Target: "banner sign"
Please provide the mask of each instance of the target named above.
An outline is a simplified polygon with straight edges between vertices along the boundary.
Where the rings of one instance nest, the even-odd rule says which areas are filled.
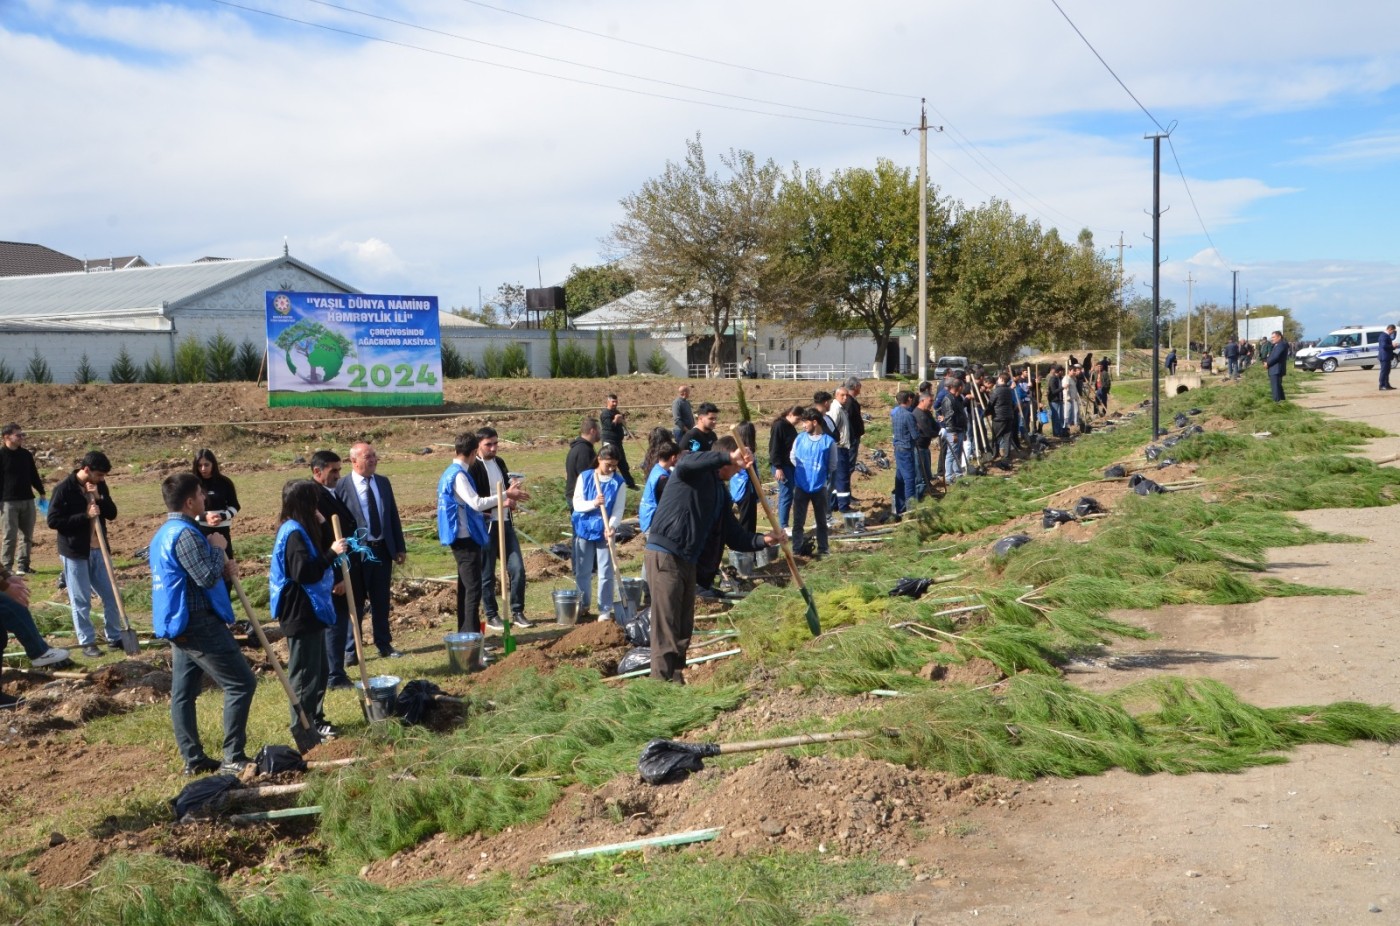
[[[439,405],[443,402],[438,297],[424,296],[281,292],[266,292],[269,406],[380,406]]]

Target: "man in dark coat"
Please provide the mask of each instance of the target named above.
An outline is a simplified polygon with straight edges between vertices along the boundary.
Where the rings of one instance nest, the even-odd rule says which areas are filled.
[[[993,427],[992,441],[996,451],[996,456],[1004,461],[1009,462],[1012,455],[1012,444],[1016,429],[1018,408],[1014,392],[1008,381],[1007,375],[1003,373],[998,376],[990,400],[990,408]]]
[[[1239,364],[1240,350],[1238,342],[1232,339],[1226,342],[1223,351],[1223,355],[1227,363],[1227,374],[1230,379],[1237,379],[1239,372]]]
[[[738,524],[727,489],[727,479],[752,463],[752,453],[727,435],[716,439],[713,451],[691,451],[680,456],[646,534],[645,564],[652,600],[652,641],[651,678],[684,684],[683,672],[694,623],[697,561],[712,537],[719,536],[721,543],[741,552],[754,552],[781,541],[785,534],[778,528],[765,535],[748,533]]]
[[[619,409],[619,401],[616,394],[607,394],[605,405],[599,416],[602,444],[613,446],[617,460],[617,471],[622,476],[627,487],[634,491],[639,489],[632,476],[626,456],[624,442],[627,432],[626,423],[627,413]]]
[[[311,477],[321,488],[318,498],[318,510],[326,519],[322,526],[322,545],[328,549],[335,538],[332,517],[338,518],[343,537],[355,536],[358,525],[351,511],[334,492],[342,471],[342,459],[334,451],[326,449],[315,452],[310,459]],[[350,688],[352,683],[345,670],[345,658],[350,629],[350,596],[344,568],[338,564],[334,568],[334,584],[332,590],[332,602],[335,609],[336,623],[327,629],[325,641],[329,664],[328,687],[334,689]]]
[[[334,492],[352,513],[357,524],[365,530],[365,544],[373,558],[352,558],[357,573],[355,577],[356,613],[362,613],[367,599],[371,611],[373,643],[382,657],[397,658],[402,655],[392,645],[389,617],[391,602],[390,589],[393,565],[403,563],[407,556],[401,521],[392,487],[388,479],[377,474],[378,455],[371,444],[361,441],[351,445],[350,458],[353,474],[339,481]],[[347,647],[346,665],[355,665],[357,658],[352,647]]]
[[[1395,325],[1391,324],[1380,334],[1378,343],[1379,379],[1379,390],[1392,390],[1396,387],[1390,385],[1390,371],[1396,356],[1395,339],[1397,330]]]
[[[1272,346],[1266,360],[1267,371],[1270,379],[1273,401],[1277,403],[1284,401],[1283,378],[1286,373],[1289,355],[1287,343],[1283,340],[1281,332],[1276,330],[1270,334],[1269,339]]]
[[[597,419],[585,418],[582,422],[579,436],[571,442],[566,458],[566,501],[571,501],[576,482],[580,474],[595,467],[597,458],[595,446],[601,436]]]

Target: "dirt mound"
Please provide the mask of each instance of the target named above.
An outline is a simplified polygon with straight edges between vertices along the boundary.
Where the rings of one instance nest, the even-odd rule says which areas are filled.
[[[474,836],[459,841],[439,835],[410,850],[368,867],[367,879],[392,886],[436,877],[465,884],[502,870],[523,874],[550,853],[698,829],[723,826],[723,833],[704,850],[727,857],[776,848],[850,856],[873,852],[888,858],[902,854],[924,839],[922,831],[935,830],[970,807],[1016,794],[1022,784],[988,776],[959,778],[908,769],[864,758],[797,757],[777,752],[734,770],[710,768],[679,784],[655,787],[642,783],[635,775],[619,776],[595,792],[573,787],[541,824],[488,837]]]
[[[73,887],[86,878],[108,854],[109,850],[102,842],[87,839],[67,841],[49,848],[26,868],[43,889],[65,889]]]

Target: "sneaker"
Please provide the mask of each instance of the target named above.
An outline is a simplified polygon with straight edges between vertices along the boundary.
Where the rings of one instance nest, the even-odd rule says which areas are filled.
[[[94,643],[82,647],[81,652],[84,657],[91,658],[101,658],[102,652],[98,646]]]
[[[333,739],[339,735],[340,731],[328,722],[316,725],[315,732],[324,740]]]
[[[243,757],[244,758],[222,762],[218,767],[218,771],[222,774],[238,776],[242,776],[244,772],[250,768],[254,767],[254,763],[250,759]]]
[[[531,628],[533,625],[523,614],[517,613],[512,615],[511,620],[513,627],[523,629]]]
[[[486,619],[486,625],[488,629],[499,633],[505,631],[505,625],[497,614],[496,616],[488,616]]]
[[[32,660],[31,665],[36,668],[41,668],[60,664],[68,660],[70,655],[68,650],[60,648],[50,647],[46,652],[36,659]]]
[[[596,622],[612,621],[613,619],[611,612],[600,612],[596,619]]]
[[[217,760],[207,757],[202,757],[198,759],[186,762],[183,771],[184,776],[193,776],[221,770],[221,763]]]

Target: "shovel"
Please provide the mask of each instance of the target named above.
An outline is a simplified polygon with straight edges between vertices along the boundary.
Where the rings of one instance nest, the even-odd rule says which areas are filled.
[[[794,581],[807,603],[806,622],[814,638],[822,633],[819,617],[812,594],[802,581],[792,552],[789,540],[784,537],[781,546]],[[750,463],[749,470],[757,495],[762,504],[766,517],[775,528],[779,527],[779,522],[764,491],[761,479],[754,464]]]
[[[614,595],[613,599],[615,608],[620,608],[624,620],[618,623],[618,626],[624,626],[632,621],[633,617],[629,610],[625,594],[621,594],[621,579],[618,552],[613,538],[605,523],[605,536],[610,554],[614,576]]]
[[[781,738],[725,744],[680,742],[663,739],[654,739],[647,743],[639,757],[638,770],[644,782],[655,785],[683,781],[690,773],[703,771],[703,758],[744,752],[793,747],[872,737],[876,731],[849,731],[817,734],[802,734]]]
[[[368,701],[369,682],[365,664],[358,610],[351,565],[348,561],[342,570],[347,584],[348,602],[357,613],[350,615],[350,621],[361,681],[361,685],[358,690],[363,715],[368,723],[370,719]],[[338,514],[332,514],[331,521],[334,535],[337,541],[344,539]]]
[[[292,734],[298,750],[304,753],[321,744],[321,737],[314,729],[283,668],[273,652],[270,644],[254,613],[252,606],[240,582],[235,579],[231,583],[235,589],[251,626],[289,700],[299,719],[301,726],[292,726]]]
[[[126,614],[106,538],[97,517],[92,518],[94,531],[98,539],[104,565],[113,592],[122,629],[120,633],[120,642],[126,656],[138,656],[140,651],[138,638]]]
[[[498,558],[500,563],[501,595],[498,604],[498,613],[502,605],[507,606],[511,590],[507,558],[507,543],[504,534],[504,515],[505,509],[504,480],[497,487],[497,496]],[[511,619],[507,616],[503,621],[503,653],[508,656],[513,653],[516,648]]]

